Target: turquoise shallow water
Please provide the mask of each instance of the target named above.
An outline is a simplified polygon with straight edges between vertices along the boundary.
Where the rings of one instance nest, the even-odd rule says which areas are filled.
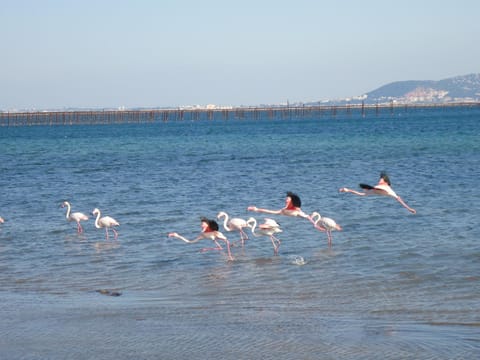
[[[136,125],[24,127],[0,129],[0,184],[2,188],[0,214],[6,221],[0,227],[0,347],[8,359],[116,358],[188,358],[192,356],[223,359],[254,358],[469,358],[480,353],[480,235],[478,224],[480,191],[476,185],[480,160],[480,108],[417,109],[389,114],[311,119],[192,121]],[[265,216],[245,211],[249,204],[274,209],[282,207],[287,190],[300,194],[305,212],[318,211],[342,224],[343,231],[333,233],[333,247],[328,249],[325,234],[314,230],[306,220],[273,216],[282,226],[280,255],[274,256],[268,238],[251,238],[244,248],[233,247],[234,261],[228,261],[224,253],[198,251],[210,243],[187,244],[165,236],[172,230],[192,238],[200,232],[200,216],[214,217],[222,210],[233,216],[262,220]],[[105,241],[103,230],[93,228],[93,218],[84,224],[85,234],[78,235],[74,224],[66,222],[59,203],[69,199],[75,211],[90,213],[96,207],[120,222],[118,241]],[[413,216],[392,199],[338,194],[339,187],[357,188],[360,182],[375,184],[382,169],[389,172],[394,190],[418,213]],[[119,297],[101,295],[100,288],[122,293]],[[233,241],[238,234],[224,232]],[[300,256],[306,261],[302,266],[296,261]]]

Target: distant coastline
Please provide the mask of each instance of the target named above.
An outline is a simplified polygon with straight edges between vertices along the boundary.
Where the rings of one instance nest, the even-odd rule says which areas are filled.
[[[129,111],[219,111],[236,111],[243,109],[264,109],[316,107],[340,106],[351,107],[357,106],[368,107],[415,106],[444,105],[461,106],[468,104],[475,104],[480,102],[480,73],[452,77],[438,81],[428,80],[418,80],[398,81],[387,84],[359,96],[337,99],[329,99],[310,102],[302,102],[270,104],[261,104],[241,106],[233,105],[218,105],[214,104],[200,105],[188,105],[173,107],[166,106],[158,107],[130,107],[121,106],[114,108],[110,107],[96,108],[79,108],[71,107],[44,109],[31,108],[23,109],[0,109],[0,113],[47,113],[70,112]]]
[[[173,121],[182,121],[250,119],[254,120],[265,119],[325,118],[335,118],[341,116],[376,116],[387,113],[394,114],[422,109],[462,107],[469,108],[480,108],[480,101],[420,104],[416,103],[399,103],[392,101],[388,103],[367,104],[363,102],[359,104],[329,105],[302,105],[239,107],[175,108],[153,109],[118,110],[113,109],[91,110],[45,111],[30,111],[0,112],[0,127],[10,126],[73,125],[87,125],[141,123],[155,123]]]

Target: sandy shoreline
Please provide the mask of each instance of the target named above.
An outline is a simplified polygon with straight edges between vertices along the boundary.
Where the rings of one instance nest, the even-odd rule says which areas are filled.
[[[198,307],[187,304],[175,304],[167,299],[145,298],[111,297],[90,293],[80,299],[65,297],[32,295],[7,297],[1,306],[0,345],[4,359],[86,359],[90,358],[107,359],[186,359],[191,357],[210,359],[287,359],[296,358],[309,359],[324,358],[340,359],[377,358],[435,358],[440,359],[473,358],[480,352],[480,340],[478,326],[433,325],[374,319],[335,317],[295,310],[278,312],[273,308],[249,307],[237,308],[228,304],[216,304]]]

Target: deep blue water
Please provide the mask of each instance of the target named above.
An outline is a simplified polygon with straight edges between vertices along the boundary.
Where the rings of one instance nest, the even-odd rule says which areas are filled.
[[[468,358],[480,354],[480,191],[477,185],[480,165],[480,108],[471,107],[414,110],[361,117],[354,115],[308,119],[200,121],[90,126],[0,127],[0,215],[6,220],[0,227],[0,346],[7,359],[158,358],[187,358],[196,357],[225,359],[282,358]],[[223,252],[200,252],[210,241],[188,244],[166,236],[172,230],[193,239],[200,231],[200,216],[214,218],[220,210],[244,219],[253,216],[260,221],[266,216],[245,211],[249,205],[274,209],[282,208],[287,190],[300,194],[305,212],[318,211],[342,224],[343,231],[333,233],[333,247],[328,249],[326,236],[301,219],[273,216],[282,226],[280,255],[275,256],[268,238],[251,238],[244,248],[233,247],[234,261],[228,261]],[[76,225],[65,221],[65,210],[58,206],[65,200],[71,201],[73,210],[90,214],[97,207],[120,222],[118,241],[106,241],[103,230],[94,228],[93,217],[84,224],[85,234],[76,234]],[[389,173],[393,188],[418,214],[411,214],[393,199],[338,193],[339,187],[357,188],[360,182],[375,184],[382,169]],[[102,288],[122,293],[114,298],[96,292]],[[234,242],[239,234],[223,232]],[[295,263],[300,256],[306,264]]]

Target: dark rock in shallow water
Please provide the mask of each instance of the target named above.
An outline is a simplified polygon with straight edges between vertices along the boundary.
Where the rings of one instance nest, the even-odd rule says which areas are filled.
[[[100,289],[95,291],[103,295],[112,296],[121,296],[122,294],[121,292],[109,290],[107,289]]]

